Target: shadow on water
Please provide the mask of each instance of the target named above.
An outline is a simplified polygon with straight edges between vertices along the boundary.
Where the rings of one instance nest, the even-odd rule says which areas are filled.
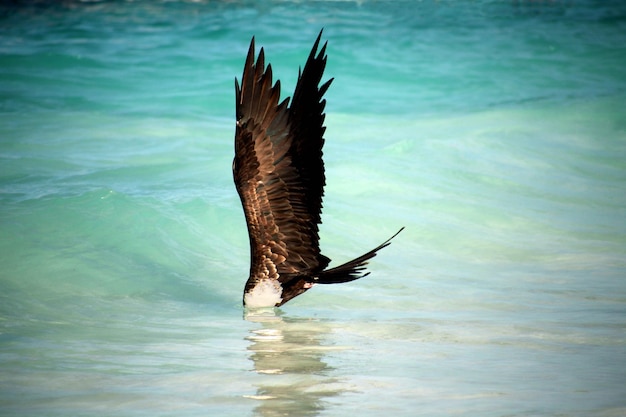
[[[281,416],[286,415],[315,416],[325,409],[325,399],[339,395],[347,390],[339,380],[331,376],[332,368],[323,361],[325,353],[336,348],[324,345],[324,340],[331,330],[328,325],[318,320],[306,318],[292,318],[285,316],[279,309],[268,309],[252,312],[247,312],[245,317],[248,321],[260,323],[263,327],[252,330],[246,338],[250,343],[248,348],[255,372],[262,377],[257,384],[257,394],[249,397],[259,402],[254,415],[265,416]]]

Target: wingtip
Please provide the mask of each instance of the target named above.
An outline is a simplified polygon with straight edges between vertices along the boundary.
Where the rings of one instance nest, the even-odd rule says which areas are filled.
[[[388,239],[388,241],[390,241],[403,231],[405,228],[405,226],[402,226],[395,234]]]
[[[318,36],[315,41],[310,53],[309,60],[313,59],[316,57],[324,59],[328,41],[325,41],[325,42],[319,52],[319,54],[317,51],[319,47],[321,40],[324,28],[322,28],[319,33]]]
[[[317,36],[318,41],[321,40],[323,33],[325,29],[325,27],[322,27],[319,32],[318,37]]]
[[[321,40],[324,29],[323,26],[320,30],[320,31],[316,40],[316,45],[319,44],[320,40]]]
[[[405,228],[403,225],[398,231],[389,238],[381,245],[381,249],[391,244],[391,241],[405,229]]]
[[[255,38],[256,37],[252,36],[249,47],[246,60],[246,67],[249,62],[253,62],[254,61],[255,43]]]

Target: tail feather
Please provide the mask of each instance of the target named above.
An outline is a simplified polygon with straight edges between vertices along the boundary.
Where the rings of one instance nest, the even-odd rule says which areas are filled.
[[[390,244],[392,239],[400,233],[404,228],[403,226],[401,229],[379,246],[364,254],[350,261],[338,266],[321,272],[318,277],[312,278],[311,283],[327,284],[331,284],[349,282],[369,275],[369,272],[364,272],[367,264],[370,259],[376,256],[378,251]]]

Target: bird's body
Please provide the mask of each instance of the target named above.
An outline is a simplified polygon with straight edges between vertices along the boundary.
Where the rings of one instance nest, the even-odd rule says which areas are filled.
[[[272,85],[272,65],[265,66],[262,47],[255,64],[254,37],[251,42],[244,68],[241,84],[236,80],[236,115],[235,156],[233,163],[234,181],[242,203],[249,233],[251,262],[250,275],[244,290],[244,305],[248,307],[264,307],[279,306],[308,290],[315,283],[325,284],[346,282],[361,278],[367,262],[376,252],[389,244],[391,239],[356,259],[328,270],[330,259],[320,253],[318,227],[321,222],[322,196],[325,183],[324,166],[322,158],[325,101],[322,97],[331,83],[332,79],[319,86],[326,63],[325,44],[317,54],[321,31],[299,76],[291,104],[289,98],[280,102],[280,80]]]

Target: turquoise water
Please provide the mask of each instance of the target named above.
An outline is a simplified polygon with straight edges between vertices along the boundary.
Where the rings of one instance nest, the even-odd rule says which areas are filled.
[[[346,416],[621,416],[626,414],[626,63],[626,5],[617,1],[424,1],[418,2],[145,2],[38,2],[30,6],[0,6],[0,414],[4,416]],[[292,92],[297,74],[322,26],[328,45],[327,78],[336,78],[328,92],[325,157],[328,176],[320,241],[325,254],[340,263],[376,246],[403,225],[407,229],[370,263],[371,276],[351,284],[318,287],[274,312],[256,316],[244,315],[240,301],[248,270],[248,243],[242,211],[231,177],[234,125],[234,77],[240,77],[250,37],[254,35],[283,84],[284,97]]]

